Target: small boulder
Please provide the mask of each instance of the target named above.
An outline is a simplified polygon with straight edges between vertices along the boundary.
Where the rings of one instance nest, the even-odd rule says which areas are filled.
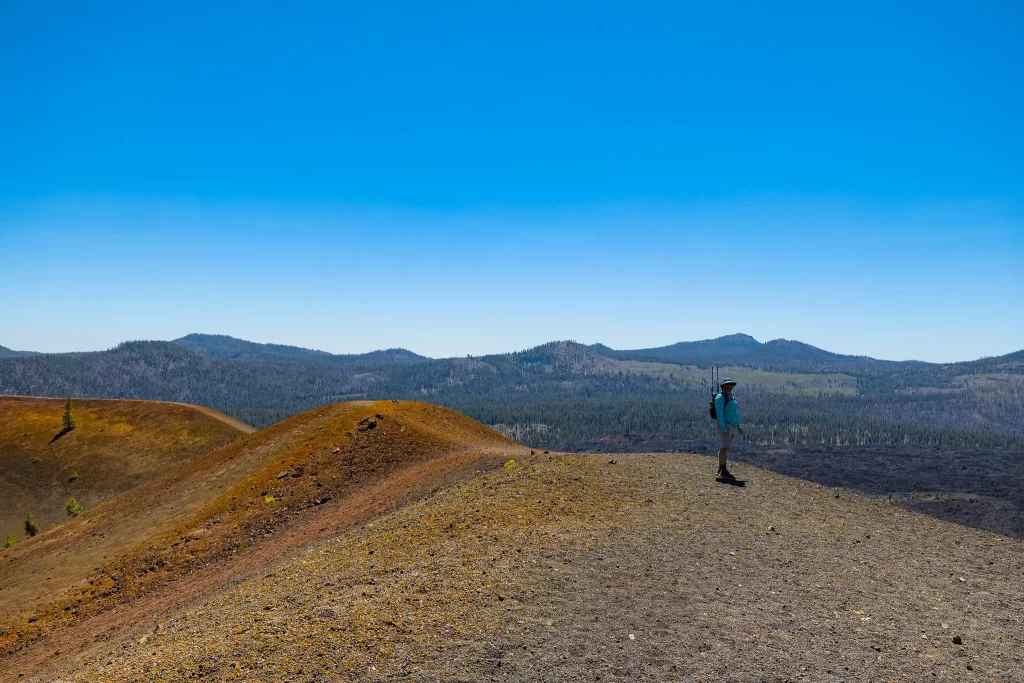
[[[952,639],[953,644],[958,645],[962,645],[963,641],[960,635],[954,635]]]

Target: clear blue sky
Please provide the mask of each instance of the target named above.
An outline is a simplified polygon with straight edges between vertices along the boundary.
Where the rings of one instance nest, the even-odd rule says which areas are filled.
[[[514,350],[561,337],[633,349],[742,331],[761,339],[796,338],[834,351],[945,362],[1024,349],[1024,21],[1016,3],[301,3],[66,3],[13,0],[0,4],[0,345],[46,351],[99,349],[133,338],[168,339],[199,330],[349,353],[398,344],[434,356]]]

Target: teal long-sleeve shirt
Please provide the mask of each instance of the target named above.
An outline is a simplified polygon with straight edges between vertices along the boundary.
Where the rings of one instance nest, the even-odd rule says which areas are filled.
[[[740,414],[737,401],[732,397],[726,405],[724,395],[720,392],[715,398],[715,403],[716,413],[720,431],[727,432],[727,424],[733,424],[737,429],[741,428],[740,418]]]

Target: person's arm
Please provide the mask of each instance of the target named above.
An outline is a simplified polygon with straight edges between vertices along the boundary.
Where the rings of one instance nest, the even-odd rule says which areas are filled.
[[[720,432],[727,432],[727,426],[725,420],[725,404],[723,394],[719,394],[714,398],[717,418],[719,425]]]

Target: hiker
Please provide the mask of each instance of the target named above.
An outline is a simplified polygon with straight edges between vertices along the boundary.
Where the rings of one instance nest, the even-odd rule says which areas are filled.
[[[721,392],[714,399],[720,442],[720,447],[718,453],[719,464],[717,477],[724,479],[735,479],[734,475],[729,472],[726,465],[728,451],[731,446],[736,433],[744,434],[740,424],[740,417],[738,404],[732,394],[736,382],[727,377],[720,384]]]

